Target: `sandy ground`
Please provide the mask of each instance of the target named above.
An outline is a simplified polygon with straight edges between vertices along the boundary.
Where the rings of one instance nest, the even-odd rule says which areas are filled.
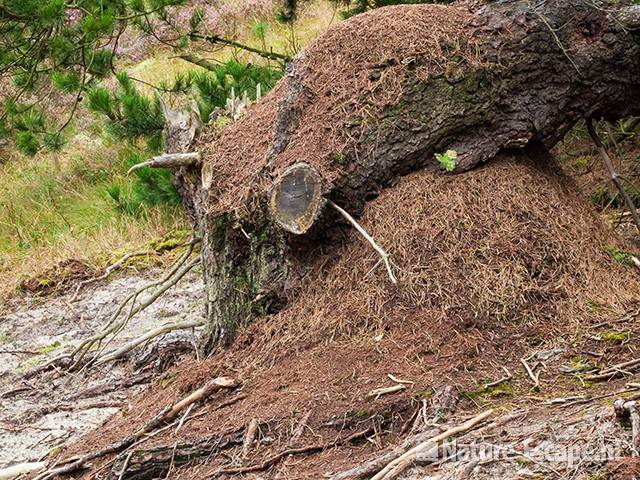
[[[19,462],[38,460],[60,446],[95,428],[120,408],[127,406],[127,399],[151,380],[151,375],[136,372],[128,361],[116,363],[78,373],[59,376],[48,375],[32,380],[24,379],[23,373],[78,344],[83,339],[96,332],[107,320],[127,293],[156,278],[161,272],[152,270],[142,275],[119,278],[106,283],[89,287],[71,304],[72,293],[47,298],[27,300],[13,312],[0,317],[0,468]],[[115,347],[151,329],[166,323],[202,316],[202,280],[200,272],[191,272],[170,291],[133,319],[121,336],[111,346]],[[105,386],[117,384],[125,378],[139,382],[131,386],[124,385],[112,392],[105,392]]]

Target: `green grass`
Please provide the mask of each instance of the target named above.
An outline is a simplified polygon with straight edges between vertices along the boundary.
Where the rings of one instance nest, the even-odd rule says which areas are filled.
[[[138,215],[123,214],[108,193],[108,188],[116,182],[125,191],[133,190],[136,179],[126,176],[127,161],[134,147],[118,144],[105,136],[90,137],[84,134],[76,134],[63,152],[55,153],[40,152],[35,158],[21,157],[12,152],[7,155],[12,159],[0,167],[0,177],[4,186],[0,194],[0,275],[2,280],[1,295],[12,292],[21,280],[35,276],[65,259],[72,258],[92,263],[116,250],[130,250],[136,246],[156,239],[172,229],[182,228],[185,223],[180,209],[175,206],[164,205],[146,208]]]
[[[139,146],[129,146],[108,136],[104,125],[81,104],[76,121],[64,131],[69,143],[59,152],[40,151],[32,158],[17,153],[14,147],[0,148],[0,178],[4,187],[0,193],[0,300],[14,294],[21,281],[30,278],[46,278],[45,274],[63,260],[71,259],[80,260],[96,268],[102,268],[116,256],[148,246],[171,231],[184,231],[188,226],[181,209],[175,205],[163,203],[171,194],[164,189],[149,192],[148,183],[158,184],[154,175],[127,177],[125,173],[134,153],[141,151]],[[254,22],[239,21],[238,41],[260,48],[267,45],[275,50],[292,54],[293,43],[299,48],[309,43],[337,19],[329,2],[313,1],[307,3],[293,30],[273,20],[261,19],[259,29]],[[201,68],[173,56],[161,47],[141,63],[128,66],[127,70],[131,75],[151,83],[170,82],[178,75]],[[230,48],[216,49],[213,55],[211,45],[196,44],[194,52],[214,62],[234,59],[262,64],[267,61],[249,53]],[[140,196],[140,185],[146,181],[146,195]],[[171,103],[187,101],[183,98],[167,98]],[[157,202],[149,202],[151,196],[161,199]],[[162,177],[162,184],[169,185],[167,178]],[[139,84],[140,91],[146,92],[144,85]]]

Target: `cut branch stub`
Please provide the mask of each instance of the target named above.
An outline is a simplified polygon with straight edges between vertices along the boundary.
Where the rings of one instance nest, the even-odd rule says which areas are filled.
[[[321,195],[322,191],[322,177],[316,169],[305,163],[298,163],[288,168],[274,183],[269,204],[270,211],[273,217],[282,228],[294,234],[304,234],[312,225],[318,216],[324,204],[324,199]]]

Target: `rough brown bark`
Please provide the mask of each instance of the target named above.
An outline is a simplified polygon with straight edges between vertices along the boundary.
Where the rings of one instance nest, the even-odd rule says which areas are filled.
[[[401,20],[405,8],[451,8],[462,21],[460,41],[442,45],[443,56],[434,59],[428,51],[412,58],[384,58],[368,67],[365,73],[371,82],[396,74],[402,62],[402,76],[397,76],[398,95],[379,108],[365,108],[372,98],[354,93],[353,108],[346,106],[342,117],[330,120],[344,131],[344,147],[338,152],[324,151],[337,165],[329,165],[315,157],[323,149],[322,138],[310,149],[299,148],[308,114],[327,97],[312,87],[314,60],[324,53],[313,47],[293,60],[288,66],[286,78],[275,91],[277,112],[262,115],[265,123],[276,117],[275,124],[261,125],[273,135],[260,172],[249,179],[246,201],[222,212],[219,208],[224,192],[203,190],[198,178],[180,177],[187,205],[203,232],[203,256],[209,324],[204,345],[205,351],[232,340],[237,327],[280,303],[286,287],[304,266],[309,245],[336,222],[336,216],[322,210],[323,201],[309,202],[313,228],[283,228],[278,216],[282,211],[272,205],[274,180],[296,163],[311,164],[319,172],[321,194],[357,216],[366,202],[394,182],[397,177],[418,169],[440,169],[434,153],[455,150],[457,154],[456,172],[463,172],[491,159],[500,151],[510,150],[525,156],[527,146],[553,146],[580,119],[587,116],[615,119],[640,114],[640,32],[640,7],[621,2],[503,0],[489,3],[477,2],[445,7],[397,7],[393,13]],[[233,135],[225,135],[212,148],[214,155],[234,163]],[[433,63],[438,67],[427,77],[414,72]],[[387,15],[382,9],[367,14],[374,26],[378,15]],[[352,21],[354,43],[361,34]],[[299,233],[307,232],[302,239],[284,231]],[[205,167],[208,155],[203,151]],[[338,83],[350,80],[335,78]]]

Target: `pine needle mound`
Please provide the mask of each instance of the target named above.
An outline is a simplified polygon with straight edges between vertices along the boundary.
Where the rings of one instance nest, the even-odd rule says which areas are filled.
[[[578,194],[572,180],[563,176],[549,156],[531,154],[534,158],[524,162],[505,157],[474,171],[458,175],[446,175],[423,171],[408,176],[367,205],[361,224],[385,250],[391,253],[399,283],[392,285],[378,255],[353,228],[345,227],[349,240],[339,249],[319,251],[309,273],[293,293],[287,309],[257,324],[255,337],[261,345],[260,352],[285,352],[290,345],[312,344],[330,338],[343,338],[369,331],[384,331],[407,322],[424,330],[432,330],[435,321],[446,321],[452,329],[513,327],[523,333],[540,329],[544,332],[578,330],[600,317],[618,318],[640,297],[640,286],[636,270],[620,265],[606,250],[617,244]]]
[[[533,155],[503,156],[476,170],[457,175],[420,171],[405,177],[368,204],[359,223],[392,255],[399,282],[393,286],[375,251],[349,226],[344,224],[342,241],[321,245],[309,255],[309,273],[292,289],[288,305],[278,313],[259,318],[243,331],[232,346],[207,359],[178,365],[167,385],[157,381],[125,414],[119,415],[66,451],[67,455],[115,443],[162,410],[220,374],[241,380],[242,393],[217,395],[180,430],[179,442],[196,442],[214,433],[243,432],[251,418],[259,420],[263,437],[275,440],[255,447],[253,464],[290,446],[292,432],[302,421],[307,427],[298,445],[310,445],[361,430],[372,421],[380,422],[384,446],[403,440],[401,432],[432,393],[450,385],[464,398],[460,410],[495,407],[510,410],[519,402],[541,405],[539,396],[599,395],[623,387],[626,378],[587,387],[560,369],[573,361],[590,362],[583,352],[607,351],[606,365],[629,360],[629,346],[597,339],[615,324],[635,340],[640,333],[640,281],[635,268],[618,264],[605,250],[617,243],[577,193],[574,181],[562,175],[546,154]],[[358,446],[341,446],[277,465],[288,478],[323,478],[326,472],[345,470],[380,455],[381,446],[365,443]],[[175,469],[171,479],[206,478],[241,454],[241,448]],[[539,369],[542,393],[535,393],[519,359],[538,352],[561,352]],[[367,394],[374,389],[393,385],[387,374],[414,382],[400,393],[374,398]],[[178,440],[171,429],[150,439],[144,448],[163,446],[170,451]],[[506,387],[488,391],[483,385],[504,375],[503,367],[514,375]],[[110,468],[109,458],[95,468]]]
[[[361,132],[365,132],[367,124],[377,125],[382,112],[393,107],[402,97],[404,80],[413,79],[424,81],[435,75],[444,73],[450,61],[474,66],[476,52],[471,23],[472,16],[467,7],[436,5],[399,5],[373,10],[333,26],[295,59],[288,69],[287,74],[268,96],[251,110],[250,114],[223,131],[217,139],[204,135],[197,146],[214,175],[214,182],[210,190],[209,211],[214,214],[241,209],[259,178],[264,180],[262,186],[267,189],[271,180],[295,162],[305,162],[317,168],[327,182],[333,181],[342,166],[335,159],[350,153],[358,139],[349,132],[350,123],[356,121]],[[278,128],[293,129],[287,133],[280,131],[279,135],[291,135],[288,144],[282,152],[272,150]],[[278,126],[279,120],[297,117],[289,126]],[[265,193],[260,187],[255,194]]]

